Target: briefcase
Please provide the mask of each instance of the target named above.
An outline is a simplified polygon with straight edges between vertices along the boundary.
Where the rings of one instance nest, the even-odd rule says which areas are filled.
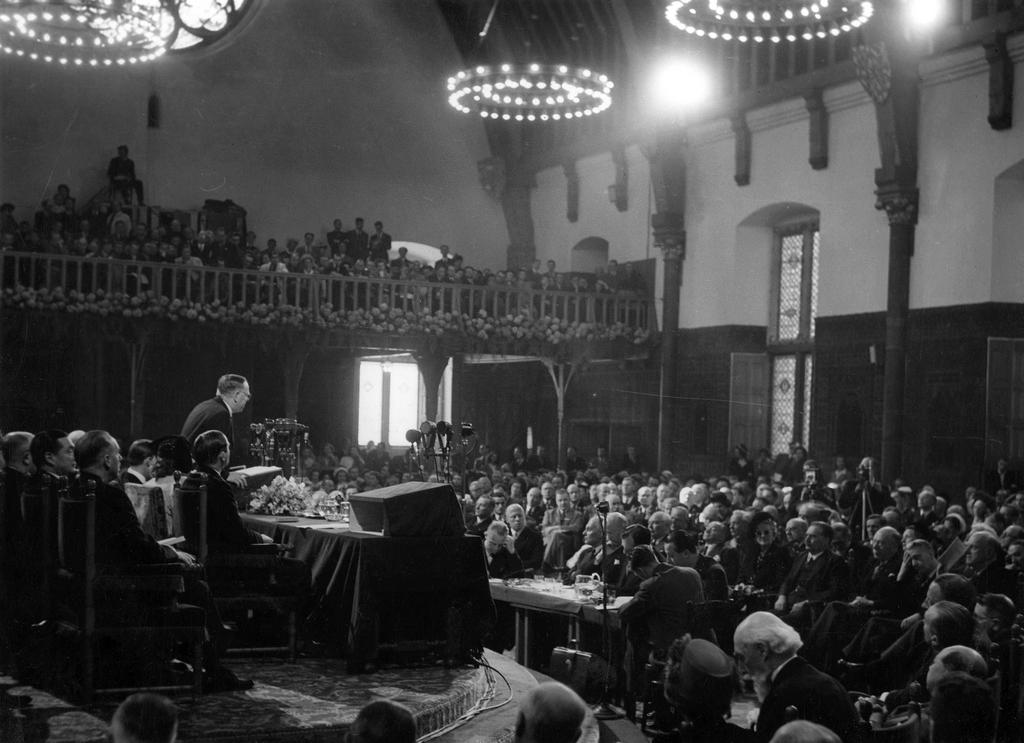
[[[552,652],[548,668],[548,675],[553,679],[569,686],[589,703],[597,702],[602,696],[605,675],[608,671],[608,665],[605,659],[595,654],[564,646],[556,646]],[[614,686],[614,677],[611,682]]]

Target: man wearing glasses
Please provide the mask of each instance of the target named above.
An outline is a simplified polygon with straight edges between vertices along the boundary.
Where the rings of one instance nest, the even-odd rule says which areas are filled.
[[[238,447],[234,436],[233,417],[243,411],[251,396],[250,386],[245,377],[235,374],[225,374],[219,378],[215,397],[197,404],[188,415],[182,427],[181,434],[192,447],[198,434],[211,430],[221,431],[227,438],[232,454],[231,465],[244,464],[242,447]]]

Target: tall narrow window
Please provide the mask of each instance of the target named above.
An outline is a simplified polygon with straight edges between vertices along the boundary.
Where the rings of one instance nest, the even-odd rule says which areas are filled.
[[[369,441],[401,444],[405,439],[405,433],[409,428],[418,428],[418,371],[415,363],[395,362],[384,360],[361,360],[359,367],[359,392],[358,443],[364,445]]]
[[[771,321],[769,327],[768,349],[771,360],[771,446],[773,452],[788,452],[790,442],[796,440],[809,447],[813,368],[813,348],[818,299],[818,271],[820,236],[817,222],[784,225],[776,229]]]

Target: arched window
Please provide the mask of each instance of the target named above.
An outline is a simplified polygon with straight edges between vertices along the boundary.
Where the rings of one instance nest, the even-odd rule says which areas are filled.
[[[790,442],[796,440],[809,447],[815,323],[817,311],[820,236],[817,217],[776,225],[774,232],[771,309],[768,333],[768,350],[770,361],[771,397],[770,404],[770,445],[773,452],[788,451]]]
[[[571,249],[571,270],[575,272],[592,273],[603,268],[608,264],[609,244],[607,240],[594,236],[590,236],[581,240]]]

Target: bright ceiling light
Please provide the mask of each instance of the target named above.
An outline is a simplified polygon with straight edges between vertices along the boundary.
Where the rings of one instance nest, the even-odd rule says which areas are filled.
[[[928,30],[936,28],[944,20],[945,8],[941,0],[905,0],[904,15],[911,26],[919,30]]]
[[[660,60],[652,67],[648,81],[648,94],[654,108],[662,112],[679,113],[694,109],[709,99],[711,94],[711,78],[706,67],[687,57],[671,57]]]

